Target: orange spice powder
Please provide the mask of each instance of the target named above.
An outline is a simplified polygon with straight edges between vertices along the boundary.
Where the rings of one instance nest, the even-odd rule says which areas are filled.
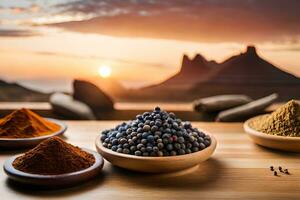
[[[24,138],[37,137],[46,135],[51,134],[59,130],[60,126],[43,118],[35,113],[28,109],[23,108],[13,112],[0,120],[0,138]]]

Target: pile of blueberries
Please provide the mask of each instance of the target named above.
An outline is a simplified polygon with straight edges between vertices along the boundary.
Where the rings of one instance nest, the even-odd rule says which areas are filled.
[[[183,122],[176,117],[174,113],[168,113],[157,107],[151,112],[146,112],[141,115],[137,115],[135,120],[130,121],[126,123],[124,122],[112,129],[103,131],[101,136],[101,140],[104,147],[108,148],[115,152],[140,156],[172,156],[188,154],[202,150],[211,145],[211,138],[196,128],[193,128],[190,122]]]

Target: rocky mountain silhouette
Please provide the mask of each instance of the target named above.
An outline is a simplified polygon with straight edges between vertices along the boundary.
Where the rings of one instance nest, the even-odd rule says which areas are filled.
[[[48,94],[32,90],[24,87],[16,83],[9,83],[5,81],[1,80],[0,81],[0,101],[5,102],[9,101],[12,102],[28,101],[37,102],[43,102],[48,101],[50,94]]]
[[[199,96],[207,96],[219,94],[226,94],[241,93],[249,95],[254,98],[258,98],[274,92],[279,93],[279,100],[288,100],[294,98],[300,98],[300,78],[282,70],[259,56],[254,46],[248,46],[245,52],[235,56],[233,56],[221,63],[221,67],[212,74],[208,76],[205,81],[201,81],[195,85],[193,87],[190,91],[192,93],[199,94]]]
[[[280,69],[274,65],[260,57],[257,53],[255,46],[248,46],[246,52],[231,57],[220,64],[221,67],[208,77],[205,82],[210,83],[227,83],[252,84],[295,84],[300,83],[300,79],[293,75]]]
[[[160,84],[141,89],[137,94],[137,96],[147,98],[153,98],[157,94],[161,94],[159,100],[170,99],[181,101],[189,101],[201,97],[222,94],[246,94],[256,98],[275,92],[279,94],[281,100],[285,100],[293,98],[300,98],[300,78],[282,70],[276,66],[259,56],[254,46],[248,46],[245,52],[239,54],[231,57],[219,64],[211,61],[207,61],[203,56],[197,55],[193,60],[189,60],[188,56],[184,56],[181,69],[177,74]],[[181,87],[180,85],[187,85],[190,87]]]
[[[205,79],[206,76],[210,74],[217,69],[218,65],[219,65],[217,62],[213,61],[209,61],[206,59],[200,54],[196,54],[195,58],[190,59],[187,55],[183,55],[181,67],[180,71],[171,77],[159,84],[147,87],[145,87],[149,89],[158,87],[177,88],[187,89],[200,81]]]

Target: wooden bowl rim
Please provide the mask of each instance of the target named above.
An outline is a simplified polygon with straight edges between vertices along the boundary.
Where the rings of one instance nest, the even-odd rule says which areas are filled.
[[[250,127],[252,126],[248,125],[254,120],[256,120],[265,116],[271,115],[269,114],[262,114],[264,115],[259,115],[251,118],[244,122],[243,126],[246,133],[248,133],[250,135],[261,138],[270,140],[285,141],[291,141],[296,142],[294,141],[300,142],[300,137],[282,136],[272,135],[259,131],[256,130]]]
[[[51,134],[36,137],[24,138],[0,138],[0,142],[3,141],[12,141],[21,142],[30,141],[41,140],[52,137],[53,136],[57,136],[62,134],[67,130],[68,126],[66,124],[59,120],[51,118],[43,118],[54,123],[60,126],[60,129],[57,131]]]
[[[163,161],[168,161],[181,160],[184,158],[189,159],[187,158],[192,158],[199,155],[203,154],[206,152],[210,152],[211,150],[212,154],[215,150],[217,145],[217,141],[214,136],[206,131],[200,130],[211,137],[211,142],[210,146],[200,151],[188,154],[172,156],[153,157],[149,156],[146,157],[142,156],[138,156],[120,153],[115,152],[107,148],[103,147],[101,140],[100,141],[101,135],[97,136],[96,141],[96,146],[98,150],[98,148],[102,151],[115,157],[120,157],[129,159],[140,160],[144,160]],[[102,153],[100,152],[99,152],[100,154]]]
[[[55,179],[68,178],[82,175],[98,168],[103,168],[104,162],[103,158],[100,154],[95,151],[90,150],[85,148],[80,148],[83,150],[93,155],[95,159],[95,161],[93,165],[87,168],[82,170],[69,173],[60,174],[56,175],[33,174],[25,172],[19,170],[14,168],[12,164],[16,158],[24,154],[16,155],[11,157],[6,160],[3,166],[3,168],[5,172],[8,176],[13,176],[18,177],[24,179]]]

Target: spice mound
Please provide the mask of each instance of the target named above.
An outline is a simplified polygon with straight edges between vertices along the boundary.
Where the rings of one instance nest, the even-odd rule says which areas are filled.
[[[203,133],[196,128],[193,128],[190,122],[182,122],[181,119],[177,118],[174,113],[168,113],[162,110],[158,107],[156,107],[153,112],[146,112],[140,115],[137,115],[135,120],[130,121],[126,123],[125,122],[112,129],[103,131],[101,137],[102,145],[107,148],[119,153],[129,154],[139,156],[172,156],[188,154],[202,150],[210,146],[211,142],[210,136]]]
[[[287,103],[279,108],[269,115],[263,116],[264,117],[258,119],[251,122],[250,126],[258,131],[265,132],[263,133],[274,135],[281,136],[300,137],[300,105],[296,101],[292,100]]]
[[[8,115],[0,120],[0,138],[26,138],[37,137],[50,134],[55,132],[59,130],[60,126],[43,118],[30,110],[26,109],[22,108],[24,109],[17,110]]]
[[[65,142],[58,137],[52,137],[42,142],[37,146],[23,155],[15,159],[13,163],[14,168],[27,173],[49,175],[54,175],[74,172],[82,170],[90,167],[95,163],[95,159],[93,155],[88,153],[84,151],[79,148]]]

